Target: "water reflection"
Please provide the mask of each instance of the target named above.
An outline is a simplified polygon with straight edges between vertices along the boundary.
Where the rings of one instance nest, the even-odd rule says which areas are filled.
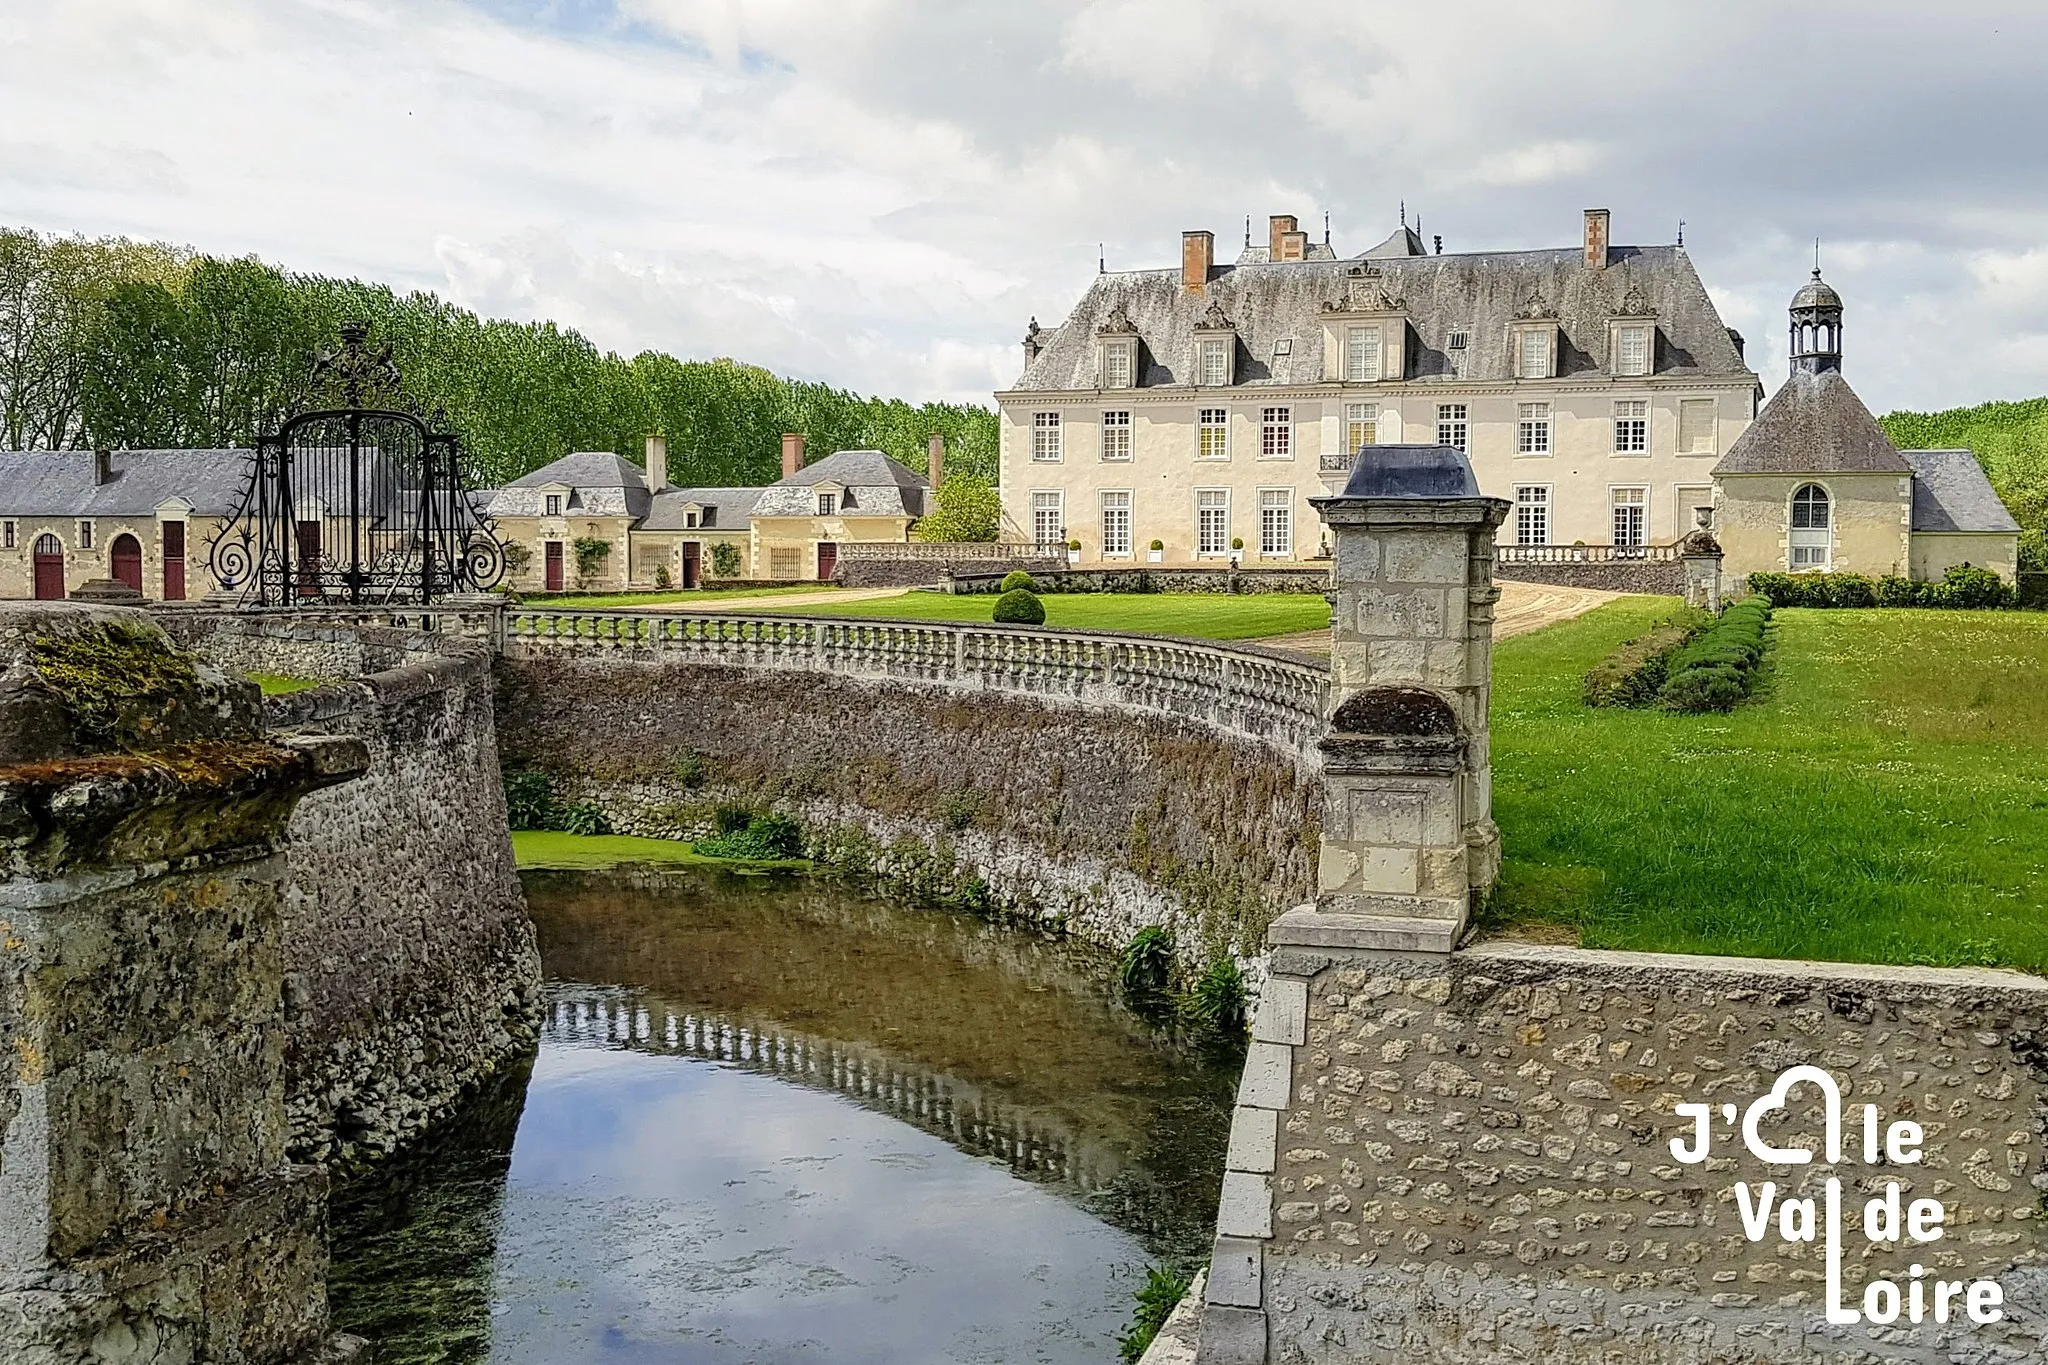
[[[380,1336],[380,1361],[1101,1361],[1111,1359],[1138,1264],[1161,1253],[1199,1254],[1214,1207],[1232,1074],[1194,1064],[1113,1005],[1098,958],[967,917],[902,910],[822,885],[677,874],[544,874],[527,879],[553,993],[522,1114],[501,1099],[450,1125],[439,1147],[380,1175],[381,1194],[347,1193],[337,1204],[337,1320]]]

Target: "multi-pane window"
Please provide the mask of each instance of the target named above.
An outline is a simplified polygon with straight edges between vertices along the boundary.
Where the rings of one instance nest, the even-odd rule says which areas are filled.
[[[1233,343],[1226,339],[1209,339],[1200,342],[1198,348],[1198,384],[1212,386],[1221,386],[1230,383],[1230,352]]]
[[[837,495],[832,492],[821,492],[816,495],[816,515],[823,517],[836,516],[838,509]]]
[[[1031,498],[1033,542],[1041,546],[1063,541],[1065,524],[1063,512],[1063,494],[1058,490],[1045,491],[1033,491]]]
[[[9,521],[0,524],[0,548],[12,549],[17,548],[17,523]]]
[[[1547,329],[1527,328],[1517,333],[1516,356],[1516,377],[1526,379],[1551,377],[1551,335]]]
[[[1517,453],[1527,455],[1548,455],[1551,450],[1551,405],[1547,402],[1531,402],[1518,404]]]
[[[1550,532],[1550,488],[1546,485],[1522,485],[1515,488],[1515,515],[1516,543],[1520,545],[1548,545]]]
[[[1260,523],[1260,555],[1267,557],[1289,557],[1293,553],[1292,530],[1292,491],[1287,489],[1262,489],[1259,493]]]
[[[1619,400],[1614,403],[1613,447],[1614,453],[1633,454],[1646,453],[1648,448],[1647,431],[1648,400]]]
[[[1378,328],[1364,327],[1346,328],[1345,345],[1345,379],[1350,382],[1377,382],[1381,377],[1380,334]]]
[[[1261,458],[1287,459],[1292,457],[1291,440],[1291,409],[1287,407],[1267,407],[1262,411],[1261,432]]]
[[[1198,411],[1198,457],[1204,459],[1225,459],[1228,455],[1228,411],[1221,408],[1203,408]]]
[[[1344,450],[1347,455],[1356,455],[1363,446],[1377,443],[1377,425],[1379,410],[1378,404],[1362,403],[1352,403],[1345,406],[1345,441]]]
[[[78,544],[80,549],[89,549],[93,548],[94,523],[89,520],[79,520],[78,525]]]
[[[1682,454],[1696,454],[1713,453],[1715,446],[1715,400],[1711,398],[1682,399],[1679,404],[1678,452]]]
[[[1438,404],[1436,438],[1439,445],[1451,446],[1463,451],[1468,450],[1468,423],[1467,404]]]
[[[1103,357],[1103,386],[1108,389],[1122,389],[1131,387],[1133,382],[1133,348],[1127,343],[1116,343],[1105,346]]]
[[[547,494],[545,498],[545,515],[556,518],[562,514],[562,498],[560,494]]]
[[[1789,550],[1789,567],[1793,570],[1825,570],[1830,562],[1831,511],[1829,494],[1817,484],[1805,484],[1796,490],[1790,507]]]
[[[1615,374],[1623,376],[1641,376],[1651,373],[1650,354],[1652,328],[1640,325],[1628,325],[1617,328]]]
[[[1229,494],[1226,489],[1197,490],[1196,497],[1197,518],[1196,537],[1196,550],[1199,555],[1222,555],[1229,549]]]
[[[1063,459],[1061,413],[1054,411],[1033,413],[1032,430],[1032,459],[1036,462],[1057,462]]]
[[[1100,496],[1102,539],[1102,554],[1109,556],[1128,556],[1132,550],[1132,524],[1131,493],[1127,491],[1104,491]]]
[[[1101,459],[1108,461],[1128,461],[1132,456],[1132,414],[1128,411],[1107,411],[1102,414],[1101,425]]]
[[[1647,544],[1648,489],[1643,487],[1623,487],[1612,489],[1612,543],[1619,547],[1640,547]]]

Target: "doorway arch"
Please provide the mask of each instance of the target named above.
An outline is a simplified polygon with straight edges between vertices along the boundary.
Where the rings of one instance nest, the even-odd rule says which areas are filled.
[[[33,547],[33,573],[34,597],[38,600],[62,600],[66,597],[64,553],[62,544],[54,534],[45,533],[36,540]]]
[[[114,580],[123,584],[139,594],[143,593],[143,580],[142,551],[140,543],[133,534],[123,533],[116,537],[110,548],[111,575]]]

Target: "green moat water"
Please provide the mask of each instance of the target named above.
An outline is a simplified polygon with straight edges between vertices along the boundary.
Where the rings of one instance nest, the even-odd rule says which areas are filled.
[[[550,1009],[532,1068],[503,1078],[415,1151],[335,1194],[333,1300],[337,1325],[374,1338],[380,1362],[487,1361],[497,1365],[576,1365],[580,1362],[1109,1362],[1148,1261],[1204,1255],[1219,1183],[1236,1062],[1205,1062],[1173,1046],[1117,1005],[1100,955],[965,916],[904,908],[810,879],[735,877],[695,870],[526,873],[550,989]]]

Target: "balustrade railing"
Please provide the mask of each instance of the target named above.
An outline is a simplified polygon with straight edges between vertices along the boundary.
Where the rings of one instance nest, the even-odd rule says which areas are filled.
[[[910,680],[952,687],[1048,696],[1185,716],[1236,733],[1308,747],[1323,733],[1328,667],[1251,648],[1172,638],[973,624],[790,616],[631,612],[524,607],[505,612],[501,648],[512,657],[571,655],[651,661],[686,661],[745,668],[796,669],[858,678]]]
[[[978,561],[1012,559],[1032,559],[1064,554],[1064,541],[1050,550],[1027,542],[843,542],[838,548],[839,561]]]
[[[1614,545],[1604,544],[1536,545],[1505,544],[1494,547],[1496,564],[1527,564],[1532,565],[1675,562],[1682,556],[1678,545]]]

